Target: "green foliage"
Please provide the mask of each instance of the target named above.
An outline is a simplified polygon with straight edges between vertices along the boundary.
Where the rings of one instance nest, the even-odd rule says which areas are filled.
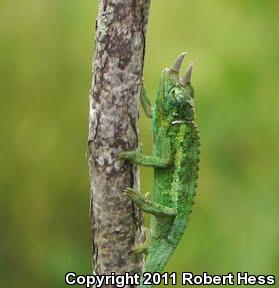
[[[278,126],[279,122],[278,105],[279,52],[278,1],[232,1],[174,0],[170,1],[154,1],[151,6],[145,62],[145,85],[150,94],[157,89],[158,73],[182,51],[187,50],[189,59],[194,61],[193,85],[196,91],[196,109],[201,138],[201,167],[198,193],[188,230],[166,269],[170,271],[183,271],[219,273],[242,271],[257,273],[277,273],[279,269],[278,184]],[[91,252],[88,212],[88,172],[85,154],[87,134],[88,93],[91,77],[92,38],[98,1],[68,1],[2,0],[0,11],[0,60],[1,78],[0,132],[1,138],[0,169],[0,220],[1,230],[0,261],[1,287],[66,287],[63,281],[65,272],[72,270],[78,273],[90,273]],[[151,138],[150,119],[141,117],[141,137],[146,154],[151,154]],[[152,191],[152,170],[146,167],[142,172],[142,191]]]

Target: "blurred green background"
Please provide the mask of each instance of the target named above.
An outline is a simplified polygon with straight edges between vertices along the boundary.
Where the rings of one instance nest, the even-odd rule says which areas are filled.
[[[188,0],[152,1],[149,20],[144,74],[145,85],[151,95],[155,95],[161,69],[170,64],[177,55],[184,50],[189,51],[187,61],[193,60],[195,64],[193,82],[196,91],[197,117],[202,145],[200,179],[197,198],[188,230],[166,269],[168,271],[191,271],[195,273],[207,272],[216,274],[240,271],[264,274],[279,274],[279,193],[278,161],[279,157],[279,88],[279,1],[251,0],[220,1]],[[85,152],[87,135],[88,95],[91,79],[91,60],[94,31],[98,1],[50,0],[0,0],[0,133],[1,137],[0,164],[0,271],[1,287],[53,287],[65,287],[64,274],[69,271],[80,273],[91,273],[91,252],[88,205],[88,172]],[[149,120],[142,116],[140,123],[141,127],[141,138],[146,152],[151,152],[151,130]],[[152,191],[152,170],[142,169],[142,191]]]

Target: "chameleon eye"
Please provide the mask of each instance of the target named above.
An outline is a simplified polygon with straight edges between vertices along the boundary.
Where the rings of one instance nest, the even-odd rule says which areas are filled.
[[[168,95],[172,96],[172,98],[176,99],[176,90],[175,92],[176,88],[171,88],[169,91]]]

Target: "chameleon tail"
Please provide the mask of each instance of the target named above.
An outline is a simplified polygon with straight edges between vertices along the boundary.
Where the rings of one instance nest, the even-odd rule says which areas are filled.
[[[154,241],[148,248],[148,254],[144,268],[144,272],[149,272],[153,273],[156,272],[162,272],[166,265],[174,250],[174,246],[173,245],[170,241],[166,241],[165,239],[161,239],[161,240]],[[139,287],[140,288],[150,288],[154,286],[152,285],[145,285],[142,283],[143,279],[141,279],[141,283]]]

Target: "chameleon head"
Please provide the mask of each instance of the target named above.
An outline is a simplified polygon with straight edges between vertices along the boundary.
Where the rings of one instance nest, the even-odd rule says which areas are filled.
[[[179,79],[179,70],[186,53],[182,53],[176,60],[172,67],[164,69],[161,78],[161,96],[159,100],[161,105],[162,113],[166,118],[167,122],[173,124],[181,124],[193,120],[195,115],[194,106],[194,92],[193,88],[191,84],[191,77],[193,65],[191,62],[188,67],[185,74]]]

